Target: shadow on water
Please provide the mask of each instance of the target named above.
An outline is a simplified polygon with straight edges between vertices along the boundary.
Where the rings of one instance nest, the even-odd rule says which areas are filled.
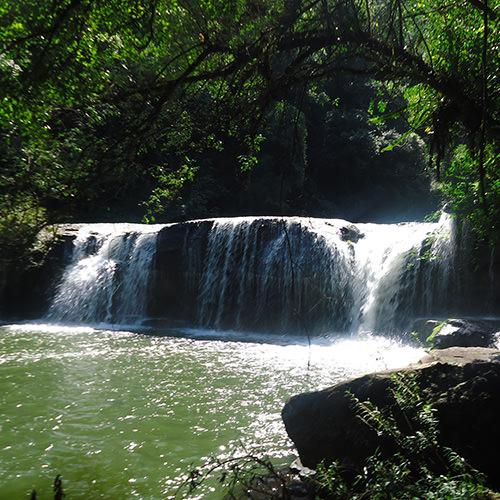
[[[151,321],[145,320],[140,324],[91,323],[80,324],[66,323],[48,323],[44,320],[28,321],[13,324],[8,322],[0,321],[0,326],[9,326],[30,328],[34,326],[37,330],[54,332],[61,330],[132,333],[149,337],[164,338],[175,338],[210,341],[219,341],[260,344],[265,344],[281,346],[292,345],[306,346],[310,344],[317,346],[328,346],[343,340],[363,340],[375,337],[383,337],[394,342],[404,345],[421,346],[412,331],[393,332],[389,333],[364,331],[360,332],[344,332],[326,331],[318,333],[310,337],[302,333],[293,332],[283,333],[259,331],[229,330],[215,329],[174,324],[167,320],[160,320],[156,319]],[[464,320],[488,322],[493,328],[500,328],[500,316],[493,316],[462,316]],[[447,321],[449,317],[444,316],[429,318],[416,318],[415,322],[430,319],[440,321]]]
[[[155,326],[143,324],[85,323],[86,324],[68,323],[49,323],[43,320],[25,321],[17,323],[0,322],[0,326],[34,328],[39,331],[47,331],[51,332],[72,330],[77,331],[96,331],[131,333],[150,337],[165,338],[182,338],[209,341],[207,340],[276,345],[308,345],[309,340],[306,335],[292,332],[288,333],[262,332],[235,330],[221,330],[198,327],[191,327],[155,322]],[[328,331],[314,335],[309,339],[313,345],[326,346],[340,340],[355,339],[361,339],[370,337],[371,333],[352,333]],[[398,337],[386,336],[396,341]]]

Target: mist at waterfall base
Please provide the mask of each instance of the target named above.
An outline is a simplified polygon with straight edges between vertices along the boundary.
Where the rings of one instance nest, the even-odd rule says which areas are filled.
[[[418,360],[424,351],[406,344],[397,337],[418,314],[452,307],[464,275],[457,263],[466,255],[462,239],[458,239],[447,215],[438,223],[413,223],[393,225],[360,224],[356,226],[337,220],[293,218],[247,218],[219,219],[161,226],[118,224],[81,225],[72,245],[72,253],[45,317],[36,323],[0,327],[0,494],[11,499],[24,496],[33,488],[49,498],[52,478],[61,472],[70,498],[157,498],[172,495],[192,464],[201,464],[210,456],[224,458],[244,450],[271,457],[278,464],[289,464],[294,454],[279,415],[284,402],[296,393],[323,388],[362,373],[403,366]],[[221,498],[214,481],[198,493],[204,498]],[[162,324],[161,335],[154,325]]]

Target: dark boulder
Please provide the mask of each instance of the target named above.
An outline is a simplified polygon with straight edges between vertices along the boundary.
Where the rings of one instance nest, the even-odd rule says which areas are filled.
[[[436,408],[441,443],[453,449],[464,457],[470,464],[486,474],[491,482],[496,485],[500,484],[500,471],[498,467],[498,450],[500,446],[500,427],[498,423],[500,412],[500,352],[495,349],[473,348],[451,348],[433,352],[419,363],[399,372],[414,373],[424,395]],[[376,450],[384,450],[384,438],[364,423],[358,416],[353,404],[352,394],[361,401],[370,401],[382,409],[392,406],[394,401],[390,388],[393,383],[392,375],[397,371],[389,371],[364,376],[321,391],[297,395],[289,400],[281,413],[288,434],[296,446],[302,463],[307,467],[314,468],[321,462],[341,461],[346,467],[360,469]]]
[[[340,227],[340,236],[343,241],[350,241],[354,243],[358,242],[364,235],[355,225],[351,224]]]
[[[445,321],[423,319],[415,322],[413,329],[420,341],[421,341],[436,349],[443,349],[451,347],[495,347],[496,341],[496,332],[500,330],[500,321],[477,320],[449,319]]]

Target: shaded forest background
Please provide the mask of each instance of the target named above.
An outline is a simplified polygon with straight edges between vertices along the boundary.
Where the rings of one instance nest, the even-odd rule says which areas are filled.
[[[0,5],[0,235],[3,259],[17,259],[30,247],[39,228],[62,221],[133,221],[158,222],[225,215],[284,214],[347,218],[356,221],[396,221],[422,218],[446,202],[451,211],[468,220],[482,239],[498,241],[500,184],[498,164],[498,1],[392,0],[112,0],[102,3],[89,0],[1,0]]]
[[[199,159],[199,172],[166,211],[166,215],[192,218],[231,215],[296,215],[343,218],[359,222],[398,222],[428,216],[437,208],[439,196],[431,191],[431,174],[428,168],[428,156],[425,144],[417,135],[411,133],[407,121],[401,117],[378,124],[372,108],[387,100],[392,108],[402,105],[402,99],[385,95],[386,91],[367,77],[339,75],[301,97],[300,106],[294,104],[293,97],[273,104],[273,111],[266,120],[262,142],[251,169],[241,165],[241,152],[246,150],[246,144],[228,140],[223,151]],[[401,146],[392,149],[391,145],[399,141]]]

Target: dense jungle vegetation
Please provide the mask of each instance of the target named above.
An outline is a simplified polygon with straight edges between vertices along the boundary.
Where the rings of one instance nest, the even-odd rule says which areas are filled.
[[[482,237],[498,240],[500,181],[498,165],[498,0],[196,0],[0,0],[0,240],[3,258],[18,257],[32,242],[37,230],[49,223],[72,220],[142,220],[149,222],[198,217],[255,213],[316,215],[366,220],[375,214],[402,213],[402,218],[415,215],[403,207],[420,206],[423,214],[436,207],[436,195],[429,194],[430,187],[448,202],[451,210],[470,220]]]

